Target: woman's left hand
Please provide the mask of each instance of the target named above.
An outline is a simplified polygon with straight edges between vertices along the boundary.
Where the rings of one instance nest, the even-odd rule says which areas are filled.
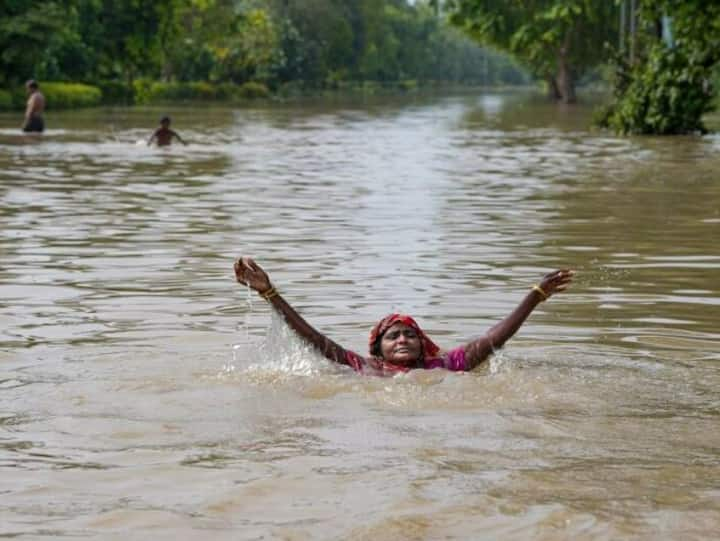
[[[562,269],[547,274],[543,278],[539,285],[545,294],[549,297],[558,292],[561,292],[567,289],[572,280],[574,273],[574,271],[567,269]]]

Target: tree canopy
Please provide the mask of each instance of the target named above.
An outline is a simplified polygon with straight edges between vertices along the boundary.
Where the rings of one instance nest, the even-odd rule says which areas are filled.
[[[549,94],[552,98],[573,103],[576,99],[576,82],[584,74],[607,60],[607,54],[603,49],[603,43],[617,40],[618,7],[615,2],[607,0],[538,0],[530,2],[522,0],[448,0],[444,6],[450,11],[450,21],[480,43],[496,47],[510,54],[535,75],[547,82]]]
[[[632,41],[624,50],[614,50],[615,67],[614,100],[599,116],[599,124],[626,134],[683,134],[707,131],[701,117],[715,108],[715,94],[712,84],[712,70],[720,61],[720,4],[712,0],[644,0],[636,13],[638,33],[628,39]]]
[[[480,83],[525,82],[528,77],[506,57],[481,48],[444,22],[424,0],[409,4],[406,0],[9,0],[0,4],[0,86],[11,86],[31,77],[43,80],[91,82],[102,80],[129,82],[141,78],[159,81],[260,82],[272,87],[290,82],[321,86],[359,80],[396,81],[406,79]]]

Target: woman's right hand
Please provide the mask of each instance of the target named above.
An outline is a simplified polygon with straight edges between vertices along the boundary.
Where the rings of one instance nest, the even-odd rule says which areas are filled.
[[[574,271],[567,269],[562,269],[546,274],[540,282],[539,286],[543,291],[546,298],[548,298],[556,293],[565,291],[573,279]]]
[[[249,257],[241,257],[234,262],[234,269],[237,281],[252,288],[259,293],[267,292],[272,286],[269,278],[266,272]]]

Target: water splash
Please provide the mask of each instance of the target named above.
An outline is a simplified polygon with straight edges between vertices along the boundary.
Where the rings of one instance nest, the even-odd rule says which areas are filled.
[[[495,350],[492,355],[488,361],[487,367],[487,373],[490,375],[497,375],[501,373],[506,372],[510,367],[508,358],[504,355],[502,350]]]
[[[238,326],[238,329],[243,336],[244,337],[242,342],[233,345],[232,357],[232,361],[223,365],[222,373],[231,373],[236,371],[236,367],[238,364],[238,354],[242,352],[251,342],[249,322],[250,316],[253,310],[253,303],[254,293],[250,287],[246,287],[244,302],[246,308],[244,311],[241,322]]]
[[[332,364],[321,356],[312,346],[300,338],[288,326],[281,315],[273,310],[271,314],[271,323],[262,339],[254,343],[250,340],[248,319],[251,309],[252,302],[248,296],[249,309],[241,328],[245,331],[245,340],[233,346],[233,358],[231,363],[225,365],[221,373],[225,375],[240,372],[246,376],[250,375],[261,378],[270,377],[274,379],[281,376],[309,376],[324,372],[332,372]]]

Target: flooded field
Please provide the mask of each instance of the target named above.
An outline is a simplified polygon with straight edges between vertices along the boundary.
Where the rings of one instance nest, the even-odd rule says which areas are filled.
[[[590,107],[559,108],[527,95],[486,95],[273,104],[241,108],[108,109],[49,113],[43,137],[20,135],[18,115],[0,115],[0,539],[355,539],[359,540],[710,539],[720,526],[720,137],[619,138],[589,129]],[[474,337],[506,315],[545,272],[562,266],[577,269],[573,289],[544,303],[500,353],[474,372],[417,371],[397,378],[366,378],[322,359],[302,345],[261,299],[233,281],[232,262],[240,253],[256,257],[288,300],[315,326],[348,348],[364,354],[369,326],[391,311],[409,312],[446,349]],[[143,144],[165,113],[189,145],[158,149]]]

